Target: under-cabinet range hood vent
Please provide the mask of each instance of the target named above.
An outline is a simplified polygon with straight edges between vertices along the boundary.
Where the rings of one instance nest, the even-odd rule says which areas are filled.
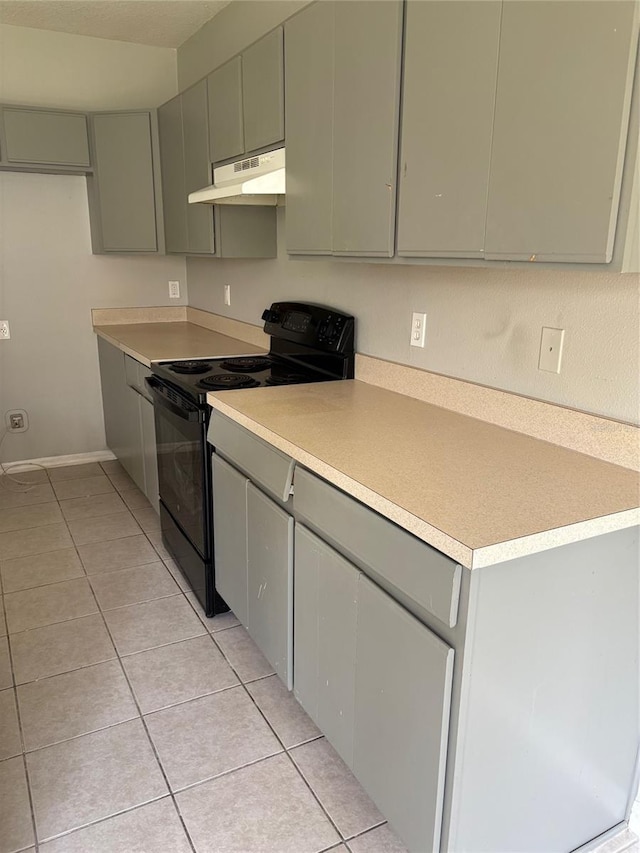
[[[285,147],[251,157],[214,169],[214,183],[210,186],[189,194],[188,203],[258,205],[277,205],[278,197],[285,194]]]

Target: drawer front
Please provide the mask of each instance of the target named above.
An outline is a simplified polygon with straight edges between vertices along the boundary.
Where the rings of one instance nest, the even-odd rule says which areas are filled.
[[[343,553],[366,572],[370,570],[376,579],[385,582],[415,602],[422,608],[450,627],[456,626],[462,568],[448,557],[299,466],[296,470],[294,506],[296,513],[324,537],[328,537]]]
[[[293,479],[294,460],[272,447],[220,413],[213,410],[208,431],[208,440],[215,448],[249,476],[248,477],[284,504],[288,500]]]

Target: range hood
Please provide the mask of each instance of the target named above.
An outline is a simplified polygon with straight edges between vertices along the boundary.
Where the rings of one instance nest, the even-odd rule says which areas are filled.
[[[188,203],[258,205],[277,205],[279,196],[285,194],[285,147],[262,154],[247,158],[215,169],[213,175],[215,181],[212,185],[188,194]]]

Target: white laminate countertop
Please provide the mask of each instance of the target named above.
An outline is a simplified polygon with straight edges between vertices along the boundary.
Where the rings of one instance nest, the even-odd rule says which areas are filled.
[[[100,336],[146,366],[155,361],[182,360],[196,358],[215,358],[259,354],[267,352],[262,348],[189,322],[169,322],[128,323],[94,326],[94,331]]]
[[[640,475],[635,471],[357,380],[209,393],[210,405],[286,453],[311,470],[470,569],[485,566],[640,523]]]

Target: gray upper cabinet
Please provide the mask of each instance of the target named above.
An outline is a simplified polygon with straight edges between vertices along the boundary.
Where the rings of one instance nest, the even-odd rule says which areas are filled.
[[[212,163],[240,157],[245,152],[244,137],[242,91],[242,58],[237,56],[210,74],[207,79],[208,91],[210,158]]]
[[[159,127],[165,238],[166,252],[171,253],[186,253],[188,249],[187,237],[186,189],[184,163],[184,144],[182,124],[182,103],[181,96],[177,96],[163,105],[158,110],[158,121]]]
[[[474,0],[452,3],[439,0],[409,0],[406,13],[397,246],[399,256],[483,257],[493,121],[502,3],[498,0],[478,3]]]
[[[94,174],[87,179],[91,214],[93,252],[157,252],[159,247],[158,222],[161,216],[159,193],[156,188],[155,148],[153,136],[155,132],[154,116],[148,111],[99,114],[91,116]]]
[[[170,253],[207,255],[216,257],[271,258],[277,255],[276,207],[245,207],[225,205],[188,204],[188,193],[211,183],[210,136],[208,82],[204,79],[159,108],[158,113],[162,174],[166,251]]]
[[[394,252],[398,124],[400,89],[403,5],[399,0],[364,0],[358,3],[324,2],[307,8],[286,24],[287,131],[287,181],[294,212],[287,215],[287,250],[294,254],[327,254],[372,257],[390,257]]]
[[[283,27],[278,27],[243,52],[211,73],[207,79],[209,90],[210,160],[215,163],[240,157],[246,153],[274,146],[284,139],[284,82]]]
[[[245,152],[249,152],[274,145],[284,139],[284,106],[283,27],[278,27],[242,53],[242,80]]]
[[[209,135],[207,81],[203,80],[182,93],[182,112],[184,151],[185,188],[187,194],[211,183],[211,165],[209,159]],[[213,217],[211,205],[188,204],[185,197],[187,217],[188,253],[210,254],[215,251]]]
[[[87,123],[87,118],[84,114],[21,108],[4,107],[2,111],[4,139],[2,159],[10,164],[39,164],[44,166],[89,167],[90,163]]]
[[[638,33],[638,4],[621,0],[592,0],[588,2],[509,1],[504,3],[486,235],[486,258],[607,263],[612,257]]]
[[[365,0],[365,2],[335,2],[333,166],[333,252],[340,255],[392,256],[394,251],[397,157],[403,14],[403,3],[399,0]]]
[[[334,6],[333,2],[320,2],[313,5],[288,21],[285,26],[286,48],[286,183],[286,235],[287,251],[292,254],[331,254],[333,248],[332,225],[333,188],[331,179],[333,164],[333,52]]]

